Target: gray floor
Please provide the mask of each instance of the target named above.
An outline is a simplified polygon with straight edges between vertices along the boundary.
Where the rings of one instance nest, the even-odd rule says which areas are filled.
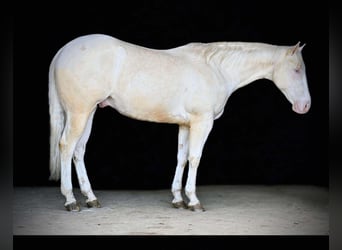
[[[76,197],[83,205],[82,210],[78,212],[67,212],[63,207],[64,199],[57,187],[32,188],[20,187],[14,188],[13,216],[13,235],[20,235],[217,235],[329,235],[328,189],[314,186],[257,186],[234,185],[230,186],[197,186],[197,195],[207,211],[203,212],[192,212],[188,210],[172,208],[170,204],[172,197],[170,190],[94,190],[103,208],[88,208],[84,206],[85,200],[78,189],[74,189]]]

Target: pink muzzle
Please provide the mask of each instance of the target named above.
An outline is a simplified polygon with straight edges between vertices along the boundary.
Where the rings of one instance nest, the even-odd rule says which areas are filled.
[[[298,101],[294,102],[293,106],[292,107],[293,111],[299,114],[304,114],[308,112],[310,108],[311,104],[311,101],[310,100],[306,100],[304,101]]]

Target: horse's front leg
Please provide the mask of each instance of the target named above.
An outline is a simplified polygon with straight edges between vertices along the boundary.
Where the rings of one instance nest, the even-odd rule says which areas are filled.
[[[201,205],[196,195],[196,183],[197,169],[199,165],[202,152],[204,145],[211,130],[213,125],[213,120],[211,116],[207,117],[202,117],[198,118],[191,122],[190,130],[189,145],[189,167],[187,180],[185,188],[185,193],[189,199],[188,208],[193,211],[204,211],[204,209]]]
[[[182,186],[182,180],[184,169],[185,168],[188,156],[189,148],[189,127],[182,125],[179,126],[178,143],[177,164],[176,170],[172,185],[172,191],[174,198],[172,202],[173,206],[176,208],[185,208],[186,206],[184,202],[181,194]]]

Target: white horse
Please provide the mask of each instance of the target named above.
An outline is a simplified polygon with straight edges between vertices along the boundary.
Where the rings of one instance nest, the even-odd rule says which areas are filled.
[[[311,102],[304,65],[301,53],[304,45],[300,47],[299,43],[294,46],[278,46],[261,43],[227,42],[203,43],[193,43],[167,50],[155,50],[131,44],[106,35],[94,34],[76,38],[60,49],[51,62],[49,73],[49,95],[51,135],[50,140],[50,179],[57,180],[61,177],[61,192],[66,197],[65,208],[70,211],[79,211],[80,207],[73,195],[71,177],[71,161],[75,166],[81,191],[87,198],[86,202],[89,207],[101,207],[92,190],[86,171],[84,161],[85,147],[91,131],[93,117],[97,107],[110,106],[122,114],[132,118],[154,122],[179,124],[177,164],[172,186],[173,199],[172,203],[175,208],[186,207],[192,210],[204,210],[196,194],[196,176],[204,144],[213,126],[213,121],[221,116],[229,96],[236,90],[258,79],[265,78],[273,81],[291,104],[294,111],[301,114],[308,112]],[[184,202],[181,194],[183,170],[188,160],[189,164],[185,193],[189,200],[188,205]]]

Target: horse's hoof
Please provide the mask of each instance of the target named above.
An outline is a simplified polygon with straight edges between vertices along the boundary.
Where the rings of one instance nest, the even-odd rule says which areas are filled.
[[[180,201],[176,202],[173,202],[172,204],[174,208],[181,209],[186,209],[187,207],[184,201]]]
[[[98,201],[97,199],[92,201],[87,202],[87,207],[89,208],[93,207],[100,208],[101,206],[101,205]]]
[[[191,211],[200,212],[204,212],[205,210],[203,206],[199,203],[198,203],[194,205],[188,205],[188,209]]]
[[[76,212],[80,211],[80,207],[78,203],[75,202],[65,205],[66,210],[69,211]]]

